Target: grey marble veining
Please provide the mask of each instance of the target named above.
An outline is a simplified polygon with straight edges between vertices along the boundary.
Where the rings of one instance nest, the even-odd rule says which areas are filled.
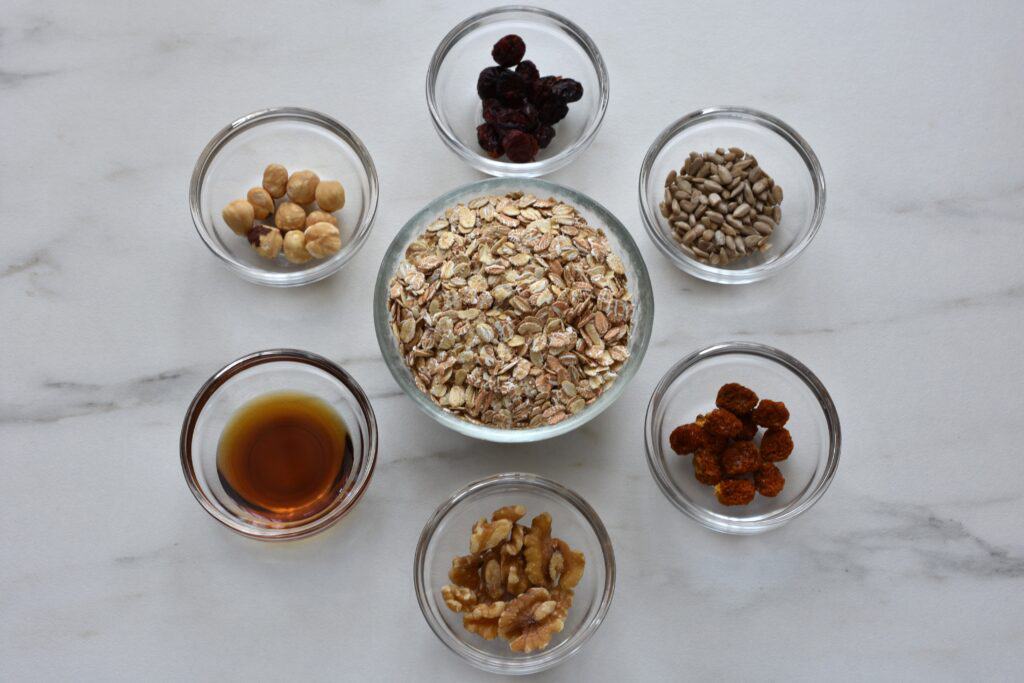
[[[615,407],[570,436],[522,447],[488,445],[453,434],[418,412],[393,381],[376,349],[367,290],[393,233],[433,196],[479,177],[447,151],[432,130],[422,94],[426,64],[440,36],[477,7],[472,3],[316,2],[290,8],[239,3],[36,3],[12,0],[0,15],[0,199],[6,239],[0,254],[0,463],[0,497],[6,510],[0,540],[0,680],[260,679],[487,680],[449,653],[428,629],[416,605],[409,569],[421,525],[441,500],[471,479],[512,469],[538,472],[574,488],[594,505],[614,538],[619,579],[609,617],[585,650],[541,680],[910,680],[1017,680],[1024,665],[1024,461],[1019,452],[1024,376],[1024,164],[1024,10],[1018,3],[732,3],[728,6],[653,2],[633,6],[558,0],[549,5],[581,23],[601,48],[611,74],[612,104],[594,145],[551,179],[596,197],[631,228],[652,273],[657,313],[649,355]],[[236,537],[204,515],[182,481],[176,445],[184,409],[208,374],[245,352],[279,346],[306,348],[342,363],[370,395],[381,427],[380,462],[367,496],[340,525],[308,541],[270,547]],[[644,462],[641,426],[650,391],[672,363],[696,348],[725,339],[758,340],[800,357],[827,384],[843,420],[843,456],[834,485],[813,510],[781,529],[751,539],[715,535],[681,516],[659,493]],[[323,110],[352,126],[373,153],[381,178],[381,201],[373,234],[356,259],[328,280],[299,290],[277,291],[246,284],[217,264],[194,234],[185,196],[194,159],[213,133],[240,114],[283,103]],[[687,111],[724,102],[765,109],[793,125],[814,146],[826,173],[829,197],[822,233],[793,267],[767,282],[736,288],[710,286],[677,272],[642,231],[635,186],[642,156],[661,128]]]

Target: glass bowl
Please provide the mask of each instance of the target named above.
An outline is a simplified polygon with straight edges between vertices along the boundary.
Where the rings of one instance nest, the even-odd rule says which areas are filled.
[[[708,528],[724,533],[749,534],[763,532],[786,523],[807,510],[825,493],[835,474],[840,455],[841,433],[836,409],[825,387],[809,369],[790,355],[768,346],[746,342],[728,342],[705,348],[686,357],[669,370],[655,389],[649,404],[645,424],[645,441],[649,468],[660,489],[677,508]],[[786,480],[784,489],[775,499],[758,495],[748,506],[724,506],[718,503],[712,487],[701,484],[693,477],[692,456],[678,456],[669,446],[669,435],[676,426],[692,422],[697,415],[712,410],[719,387],[728,382],[738,382],[755,391],[759,397],[785,402],[791,415],[786,427],[793,436],[794,450],[787,460],[777,463]]]
[[[187,484],[198,501],[211,516],[232,530],[251,538],[268,541],[293,539],[312,535],[334,524],[356,504],[366,489],[374,470],[377,454],[377,426],[372,408],[365,394],[352,377],[337,365],[323,357],[303,351],[290,349],[275,349],[257,352],[235,360],[211,376],[199,390],[188,409],[182,427],[180,442],[181,463]],[[297,521],[281,522],[264,519],[236,502],[225,490],[218,473],[217,460],[218,444],[225,425],[241,406],[266,393],[288,390],[298,391],[321,398],[337,411],[348,429],[353,449],[353,461],[350,474],[338,489],[332,503],[315,515]]]
[[[494,176],[537,177],[562,168],[589,146],[602,122],[609,100],[609,77],[604,61],[590,37],[578,26],[564,17],[544,9],[524,6],[505,6],[475,14],[454,27],[443,39],[434,54],[429,66],[426,83],[427,104],[436,130],[446,145],[473,168]],[[482,104],[475,89],[480,70],[495,64],[491,56],[492,46],[507,34],[518,34],[526,43],[525,59],[533,61],[542,75],[559,75],[579,81],[585,90],[582,99],[570,105],[567,117],[555,125],[556,136],[546,149],[541,150],[534,162],[519,164],[489,157],[478,145],[476,129],[482,122]]]
[[[354,133],[337,121],[315,111],[289,107],[262,110],[242,117],[218,132],[202,152],[196,163],[190,183],[189,200],[194,224],[199,235],[213,254],[244,279],[260,284],[276,286],[299,286],[329,277],[351,259],[364,243],[372,225],[378,202],[378,181],[375,167],[368,151]],[[312,259],[303,264],[292,264],[280,256],[272,261],[259,256],[244,237],[236,234],[224,223],[221,211],[232,200],[245,198],[249,188],[261,186],[264,168],[271,163],[283,164],[290,172],[305,169],[314,170],[323,180],[339,180],[345,188],[345,206],[333,214],[339,219],[342,244],[340,251],[327,259]]]
[[[436,510],[421,533],[414,560],[414,584],[419,605],[430,627],[447,647],[474,666],[487,671],[506,674],[530,674],[555,666],[576,653],[600,626],[609,608],[615,586],[615,560],[609,535],[594,509],[576,493],[548,479],[525,473],[507,473],[492,476],[472,483],[454,494]],[[546,649],[527,654],[512,652],[501,638],[489,641],[464,629],[461,615],[451,611],[441,598],[440,589],[449,582],[448,574],[453,556],[467,554],[472,524],[503,506],[521,504],[528,509],[523,521],[528,525],[532,517],[546,511],[552,516],[552,534],[586,555],[585,569],[562,632],[555,635]]]
[[[724,284],[743,284],[765,279],[793,262],[812,240],[820,227],[825,207],[825,181],[818,159],[806,141],[787,124],[766,113],[740,107],[715,107],[697,111],[683,117],[666,128],[651,145],[643,161],[639,178],[640,211],[648,233],[659,248],[680,270],[704,280]],[[680,248],[672,228],[660,212],[659,205],[663,198],[666,178],[671,169],[678,170],[692,151],[701,153],[736,146],[754,155],[760,165],[784,190],[781,221],[771,235],[772,248],[763,253],[759,252],[722,267],[703,263],[685,254]]]
[[[377,278],[374,295],[374,326],[382,355],[395,380],[423,411],[442,424],[465,435],[494,442],[517,443],[538,441],[566,433],[588,422],[610,406],[620,395],[641,364],[650,339],[654,310],[651,282],[640,251],[625,226],[609,211],[586,195],[557,184],[537,179],[494,178],[475,182],[453,190],[435,199],[410,219],[397,234],[384,256]],[[391,328],[388,309],[389,283],[409,245],[439,216],[448,208],[482,195],[499,195],[511,191],[522,191],[543,198],[552,197],[573,204],[593,227],[603,228],[614,251],[623,261],[634,306],[633,327],[628,348],[630,355],[612,386],[593,403],[578,413],[554,425],[525,429],[505,429],[475,424],[457,417],[438,406],[418,388],[400,353]]]

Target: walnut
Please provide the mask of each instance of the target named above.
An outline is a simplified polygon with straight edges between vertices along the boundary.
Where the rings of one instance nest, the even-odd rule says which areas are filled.
[[[546,512],[533,518],[530,531],[525,534],[523,554],[526,561],[526,575],[530,582],[536,586],[544,586],[548,584],[547,574],[553,550],[551,540],[551,516]]]
[[[513,528],[509,540],[502,547],[502,553],[511,556],[517,555],[521,552],[524,543],[525,529],[522,525],[516,524]]]
[[[503,554],[501,561],[501,570],[506,592],[512,596],[517,596],[527,591],[530,587],[529,581],[527,580],[525,570],[525,559],[519,554],[509,555]]]
[[[498,519],[492,522],[488,522],[483,517],[473,527],[470,543],[470,551],[475,554],[480,553],[495,547],[508,539],[513,525],[512,521],[505,519]]]
[[[514,523],[523,517],[526,513],[526,508],[521,505],[514,505],[512,506],[505,506],[495,511],[492,516],[492,521],[496,521],[500,519],[506,519]]]
[[[552,581],[557,583],[558,587],[565,590],[574,588],[580,581],[584,572],[585,564],[585,556],[581,551],[573,550],[565,541],[555,538],[553,542],[556,549],[553,553],[549,566],[549,570]],[[556,557],[557,559],[557,573],[556,569]]]
[[[561,631],[564,627],[566,612],[559,600],[554,599],[547,589],[540,587],[534,587],[508,603],[502,612],[498,621],[498,634],[510,641],[510,650],[527,653],[547,647],[553,635]]]
[[[505,582],[502,575],[501,566],[499,560],[492,556],[484,563],[483,576],[483,587],[489,597],[493,600],[498,600],[504,595],[505,589]]]
[[[479,573],[481,561],[480,557],[475,555],[466,555],[453,558],[452,563],[452,567],[448,574],[449,578],[455,585],[469,588],[475,591],[480,590],[480,575]]]
[[[442,596],[445,603],[453,612],[469,612],[477,605],[478,599],[476,593],[471,589],[459,586],[445,585],[441,590]]]
[[[479,604],[463,617],[463,625],[466,630],[477,634],[488,640],[492,640],[497,637],[499,630],[499,619],[507,607],[503,600],[489,604]]]

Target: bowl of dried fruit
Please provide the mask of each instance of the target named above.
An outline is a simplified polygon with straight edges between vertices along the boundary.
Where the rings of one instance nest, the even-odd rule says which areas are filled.
[[[825,493],[835,474],[840,456],[841,434],[837,411],[824,385],[805,365],[786,353],[765,345],[747,342],[729,342],[708,347],[683,358],[664,376],[651,397],[644,425],[648,466],[659,488],[676,507],[706,527],[723,533],[754,534],[783,525],[810,508]]]
[[[811,242],[821,225],[825,206],[825,181],[819,161],[807,142],[789,126],[773,116],[747,108],[717,107],[696,111],[669,125],[651,145],[641,166],[639,181],[640,211],[648,233],[660,250],[681,270],[700,279],[723,284],[743,284],[765,279],[793,262]]]
[[[189,200],[195,228],[209,250],[235,273],[252,282],[274,286],[296,286],[318,281],[336,272],[360,249],[369,233],[377,207],[379,179],[368,150],[351,130],[328,116],[309,110],[286,107],[262,110],[237,119],[215,135],[197,160],[190,183]]]
[[[600,626],[610,606],[615,584],[615,560],[608,533],[594,509],[576,493],[552,481],[531,474],[506,473],[473,482],[453,495],[438,508],[423,529],[415,554],[414,583],[419,605],[431,629],[449,649],[480,669],[505,674],[530,674],[555,666],[578,651]]]
[[[494,176],[537,177],[565,166],[592,142],[603,120],[609,99],[609,79],[605,64],[593,41],[580,27],[562,16],[541,8],[506,5],[474,15],[454,27],[439,44],[429,66],[426,87],[427,104],[435,127],[443,142],[470,166]]]
[[[531,442],[566,433],[592,419],[614,402],[637,370],[649,342],[653,316],[653,293],[643,258],[626,228],[606,209],[582,193],[546,181],[534,179],[491,179],[469,184],[437,198],[409,220],[396,236],[383,258],[374,290],[374,324],[381,352],[394,378],[419,407],[445,426],[472,437],[499,442]]]

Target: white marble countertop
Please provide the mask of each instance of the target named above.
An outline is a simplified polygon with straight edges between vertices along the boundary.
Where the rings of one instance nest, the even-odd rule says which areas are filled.
[[[538,677],[547,680],[1017,678],[1024,663],[1024,459],[1019,451],[1024,375],[1024,163],[1024,9],[1017,3],[640,3],[552,2],[591,33],[611,70],[612,104],[594,146],[552,179],[597,197],[631,228],[651,268],[658,312],[648,357],[617,405],[575,434],[528,447],[499,447],[452,434],[415,409],[382,365],[373,333],[367,286],[394,231],[432,197],[480,176],[447,151],[432,130],[422,96],[425,67],[439,38],[477,3],[325,2],[255,6],[244,2],[93,3],[8,1],[0,18],[0,202],[6,238],[0,258],[2,381],[0,389],[0,497],[6,510],[0,535],[0,680],[225,679],[467,680],[484,677],[443,648],[418,612],[411,579],[412,548],[427,516],[451,491],[480,476],[516,469],[544,474],[582,493],[601,514],[615,542],[619,578],[610,614],[593,640],[571,661]],[[342,363],[369,392],[381,426],[380,463],[367,496],[342,524],[308,541],[277,546],[248,541],[219,526],[197,505],[182,480],[177,449],[181,416],[198,385],[219,366],[247,352],[278,345],[310,349]],[[643,459],[642,416],[653,385],[675,360],[699,347],[725,339],[751,339],[778,346],[806,362],[828,386],[841,414],[845,447],[835,484],[812,511],[778,531],[750,538],[715,535],[678,513],[657,490]],[[289,292],[247,284],[219,265],[195,236],[185,199],[194,158],[216,130],[243,113],[282,103],[322,110],[352,126],[375,156],[383,187],[374,232],[354,262],[326,282]],[[797,264],[766,283],[734,288],[703,284],[676,271],[643,232],[635,195],[640,160],[655,134],[684,112],[723,102],[763,108],[793,125],[815,147],[830,186],[822,232]]]

